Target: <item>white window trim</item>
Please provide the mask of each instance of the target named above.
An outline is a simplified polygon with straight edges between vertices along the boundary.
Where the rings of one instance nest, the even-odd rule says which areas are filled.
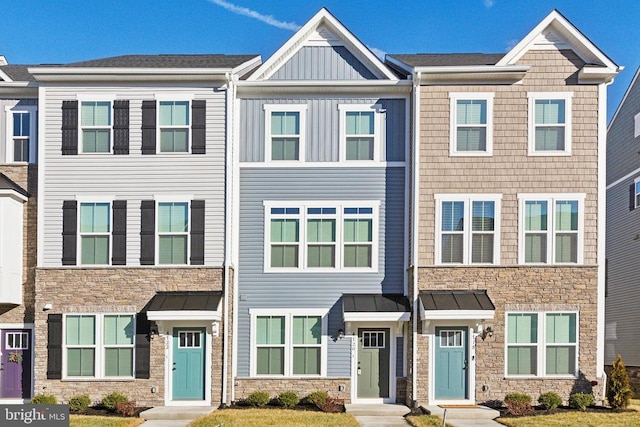
[[[156,137],[157,141],[156,146],[156,153],[162,155],[180,155],[191,154],[192,136],[192,127],[193,117],[192,108],[193,94],[183,94],[184,98],[177,94],[167,94],[157,95],[153,98],[156,100]],[[187,102],[188,120],[188,125],[161,125],[160,120],[160,104],[163,102]],[[186,127],[187,131],[187,139],[186,143],[187,147],[187,151],[161,151],[161,129],[183,129]]]
[[[636,208],[640,207],[639,199],[640,193],[638,190],[638,184],[640,181],[640,177],[638,177],[634,179],[634,208]]]
[[[303,308],[297,309],[249,309],[251,319],[250,330],[251,341],[250,356],[251,365],[250,368],[250,376],[262,378],[282,378],[286,377],[305,378],[327,377],[327,352],[328,330],[328,313],[326,309]],[[284,375],[257,375],[257,365],[256,322],[259,316],[285,316],[285,342],[284,346],[285,350]],[[293,340],[292,329],[293,317],[300,316],[321,316],[321,352],[320,375],[293,375]]]
[[[502,194],[434,194],[436,204],[435,227],[435,264],[450,267],[476,265],[480,266],[485,265],[500,265],[501,242],[501,206]],[[491,201],[495,203],[494,208],[495,213],[494,224],[494,259],[493,263],[472,263],[472,250],[471,239],[473,233],[471,229],[472,209],[472,202],[477,201]],[[441,259],[442,241],[442,202],[464,202],[464,219],[463,246],[464,250],[462,263],[443,263]]]
[[[640,113],[637,113],[634,117],[634,138],[637,138],[639,135],[640,137]]]
[[[386,111],[381,104],[338,104],[339,116],[339,162],[356,165],[360,165],[375,162],[381,162],[382,158],[382,152],[384,148],[386,121]],[[346,112],[369,112],[371,111],[374,113],[374,127],[373,160],[346,160],[346,154],[347,139],[346,130]]]
[[[87,97],[85,96],[77,97],[79,103],[78,108],[78,153],[88,155],[99,155],[112,154],[113,150],[113,140],[114,136],[113,127],[113,121],[114,119],[113,114],[114,96],[100,95],[93,97]],[[84,149],[83,130],[82,119],[82,102],[109,102],[109,112],[110,122],[108,126],[88,126],[85,128],[92,130],[100,130],[109,129],[109,144],[108,151],[104,152],[85,152]]]
[[[297,165],[306,161],[306,113],[308,108],[306,104],[263,104],[263,110],[265,111],[264,118],[264,134],[265,141],[264,148],[264,162],[276,165]],[[272,160],[271,156],[272,150],[271,119],[271,114],[275,112],[299,112],[299,135],[298,160]]]
[[[573,92],[528,92],[528,156],[570,156],[572,152],[572,102]],[[553,151],[535,151],[535,131],[536,127],[535,120],[535,100],[565,100],[565,149]]]
[[[536,378],[575,378],[579,376],[580,369],[579,364],[580,348],[579,341],[580,323],[579,312],[574,310],[535,311],[528,311],[505,311],[505,318],[504,367],[504,374],[505,378],[517,379]],[[546,350],[547,346],[546,339],[546,314],[576,314],[576,340],[575,344],[563,344],[566,345],[575,345],[575,371],[573,375],[569,374],[551,375],[546,375]],[[537,342],[535,343],[537,360],[536,370],[538,375],[520,375],[508,374],[508,350],[510,346],[508,342],[508,316],[511,314],[534,314],[538,316],[538,329]],[[520,344],[523,346],[531,346],[534,344]]]
[[[155,265],[162,267],[183,266],[190,265],[191,235],[191,199],[185,200],[184,198],[178,199],[168,196],[165,197],[159,196],[154,199],[156,203],[155,210],[155,261],[156,259]],[[159,203],[187,203],[187,226],[188,228],[186,232],[176,233],[159,233]],[[186,262],[183,264],[160,264],[160,235],[177,235],[186,235]]]
[[[455,157],[480,157],[493,155],[493,107],[495,94],[492,92],[449,92],[450,104],[450,156]],[[486,114],[486,122],[485,126],[486,132],[486,151],[457,151],[457,101],[462,100],[485,100],[487,109]]]
[[[378,272],[379,247],[380,243],[379,234],[380,214],[380,200],[364,200],[362,201],[264,201],[265,214],[264,229],[264,272],[283,273],[303,273],[321,272],[325,273],[344,272]],[[307,267],[307,249],[308,245],[306,232],[307,216],[315,217],[315,213],[309,216],[306,209],[315,207],[336,208],[336,268],[329,268]],[[364,218],[369,216],[372,220],[372,267],[343,267],[344,256],[343,224],[345,217],[344,208],[357,208],[372,208],[372,214],[368,216],[358,214],[357,217]],[[286,268],[271,267],[271,238],[270,234],[271,228],[271,208],[299,208],[301,213],[289,216],[299,220],[298,267]]]
[[[9,106],[5,107],[6,127],[6,139],[7,143],[5,145],[6,149],[5,158],[6,163],[27,164],[35,164],[37,161],[37,153],[38,149],[37,144],[37,117],[37,106],[23,106],[17,105],[12,107]],[[29,142],[29,158],[28,162],[20,161],[14,161],[13,113],[28,113],[30,117]]]
[[[520,193],[518,196],[519,211],[518,218],[519,233],[518,246],[518,263],[521,265],[580,265],[584,264],[584,214],[586,193]],[[555,262],[555,232],[555,201],[578,201],[578,207],[577,254],[577,263],[561,263]],[[525,263],[525,201],[545,201],[548,203],[547,242],[547,263]]]
[[[77,313],[65,313],[63,316],[62,333],[63,337],[62,352],[62,379],[83,380],[94,380],[98,379],[117,380],[131,380],[135,378],[136,355],[135,346],[136,314],[128,312],[118,313],[95,313],[79,312]],[[133,344],[106,347],[104,343],[104,317],[113,315],[122,316],[133,316]],[[95,319],[95,342],[93,346],[87,345],[67,346],[66,340],[67,316],[93,316]],[[105,359],[105,348],[112,348],[110,347],[121,348],[132,348],[132,376],[106,376],[104,363]],[[95,348],[94,372],[94,376],[69,376],[67,373],[67,350],[70,348]]]
[[[77,243],[78,265],[81,266],[108,266],[112,265],[113,251],[113,198],[109,197],[109,198],[104,197],[88,198],[82,197],[75,199],[78,201],[77,212],[77,226],[76,235],[78,236]],[[108,203],[109,207],[109,224],[110,228],[109,232],[95,233],[81,233],[81,205],[90,203]],[[83,235],[92,236],[107,236],[109,239],[108,249],[109,247],[108,260],[107,264],[82,264],[82,239]]]

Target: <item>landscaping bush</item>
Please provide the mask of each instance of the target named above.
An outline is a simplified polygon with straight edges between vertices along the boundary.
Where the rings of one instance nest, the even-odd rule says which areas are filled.
[[[50,394],[35,394],[37,395],[33,396],[30,403],[32,404],[51,405],[58,404],[57,399],[54,395]]]
[[[312,393],[305,397],[304,402],[313,405],[321,409],[326,403],[329,399],[328,392],[320,390],[321,391],[316,391]]]
[[[117,392],[113,392],[103,397],[102,402],[102,406],[111,411],[115,411],[117,403],[123,403],[128,402],[129,399],[124,394]]]
[[[136,415],[136,401],[127,401],[125,402],[117,402],[115,405],[115,412],[119,415],[126,417],[132,417]]]
[[[627,408],[633,395],[633,391],[630,386],[629,379],[622,357],[618,354],[617,360],[613,362],[611,372],[607,382],[606,395],[609,405],[614,409],[618,410]]]
[[[586,411],[587,406],[592,406],[595,402],[594,396],[590,393],[572,393],[569,398],[569,406],[576,409],[580,409],[582,411]]]
[[[82,394],[84,395],[73,396],[69,401],[69,409],[72,411],[82,411],[88,408],[91,403],[91,400],[88,394]]]
[[[507,408],[508,413],[515,416],[522,416],[527,415],[533,412],[533,409],[531,405],[532,399],[530,395],[523,393],[519,393],[515,392],[513,393],[509,393],[505,396],[504,403]]]
[[[344,400],[342,399],[333,398],[329,397],[324,403],[318,406],[321,411],[327,413],[341,413],[344,405]]]
[[[249,405],[257,407],[263,407],[268,404],[270,400],[270,396],[269,392],[265,391],[253,391],[244,401]]]
[[[277,398],[278,403],[282,406],[288,408],[295,407],[300,401],[300,399],[296,393],[292,391],[287,391],[280,394]]]
[[[553,392],[548,392],[543,394],[538,398],[538,402],[541,408],[546,410],[550,410],[555,409],[562,404],[562,399],[557,393]]]

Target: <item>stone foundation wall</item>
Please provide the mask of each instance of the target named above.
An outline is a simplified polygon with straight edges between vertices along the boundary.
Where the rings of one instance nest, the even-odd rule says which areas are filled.
[[[105,395],[113,391],[121,391],[142,406],[153,406],[164,405],[165,393],[165,352],[166,338],[161,335],[151,339],[150,378],[130,380],[50,380],[46,378],[47,366],[47,344],[48,340],[47,315],[55,313],[115,313],[119,312],[138,313],[158,291],[222,290],[223,272],[221,268],[194,267],[182,268],[107,268],[95,269],[77,268],[37,269],[36,276],[36,333],[35,393],[50,393],[56,395],[59,401],[66,402],[75,395],[88,393],[94,401],[99,401]],[[222,344],[224,327],[221,323],[219,337],[212,339],[212,373],[211,400],[215,407],[221,402],[222,372]],[[53,308],[47,312],[41,309],[45,303],[52,303]],[[155,386],[156,392],[151,391]]]
[[[301,399],[302,398],[313,392],[321,390],[327,391],[330,396],[334,398],[344,399],[344,403],[350,403],[351,389],[350,390],[351,378],[300,378],[290,379],[284,378],[280,379],[258,378],[236,378],[234,382],[235,386],[235,397],[236,401],[244,399],[250,394],[255,391],[268,391],[274,397],[285,391],[295,391]],[[339,388],[343,388],[342,392]]]
[[[407,378],[405,377],[397,377],[396,380],[396,402],[400,404],[406,404],[407,400]]]

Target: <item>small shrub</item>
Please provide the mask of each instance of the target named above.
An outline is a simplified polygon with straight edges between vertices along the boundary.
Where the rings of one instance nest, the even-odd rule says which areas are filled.
[[[548,392],[543,394],[538,398],[538,402],[541,408],[547,410],[551,410],[555,409],[562,404],[562,399],[557,393],[553,392]]]
[[[126,402],[117,402],[115,405],[115,412],[119,415],[125,417],[132,417],[136,415],[136,401],[128,401]]]
[[[333,398],[329,397],[323,404],[319,406],[320,410],[326,413],[341,413],[344,406],[344,400],[342,399]]]
[[[118,403],[123,403],[128,402],[128,398],[123,394],[119,392],[113,392],[103,397],[102,402],[102,406],[111,411],[115,411],[116,405]]]
[[[329,399],[328,392],[320,390],[313,392],[304,398],[306,403],[313,405],[321,409],[326,403]]]
[[[88,408],[91,403],[91,400],[88,394],[82,394],[84,395],[73,396],[69,401],[69,409],[72,411],[82,411]]]
[[[296,393],[292,391],[287,391],[280,394],[277,398],[278,403],[282,406],[288,408],[295,407],[300,401],[300,399]]]
[[[249,405],[259,407],[264,407],[269,403],[270,399],[270,394],[266,391],[253,391],[244,401]]]
[[[629,378],[622,358],[619,354],[617,360],[613,362],[611,372],[607,382],[606,395],[609,405],[614,409],[618,410],[627,408],[634,393],[629,384]]]
[[[531,405],[532,399],[530,395],[523,393],[509,393],[505,396],[504,403],[507,408],[508,413],[515,416],[522,416],[527,415],[533,412],[533,409]]]
[[[50,405],[58,404],[57,399],[54,395],[50,394],[37,394],[31,398],[31,404]]]
[[[586,411],[587,406],[592,406],[595,402],[594,396],[590,393],[572,393],[569,398],[569,406],[576,409],[580,409],[582,411]]]

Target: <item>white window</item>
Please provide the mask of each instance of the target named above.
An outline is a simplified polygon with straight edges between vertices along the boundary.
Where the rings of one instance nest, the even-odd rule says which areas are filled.
[[[450,93],[450,152],[451,156],[491,155],[493,146],[493,93]]]
[[[264,105],[265,115],[265,161],[269,162],[272,161],[276,162],[291,161],[295,162],[304,161],[305,157],[305,132],[306,112],[307,106],[302,104],[279,104],[277,105]]]
[[[634,138],[637,138],[639,135],[640,137],[640,113],[639,113],[634,116]]]
[[[500,244],[500,217],[501,195],[470,195],[454,194],[450,195],[435,195],[437,207],[436,214],[436,259],[438,264],[458,264],[462,265],[475,264],[499,264]]]
[[[65,322],[64,327],[65,334],[64,345],[64,365],[65,377],[110,378],[132,378],[134,374],[134,315],[130,314],[67,314],[64,318]]]
[[[37,110],[35,106],[14,106],[16,107],[6,107],[7,127],[6,137],[7,142],[6,149],[6,160],[8,163],[17,162],[22,162],[35,163],[37,156],[37,140],[36,136],[37,128]]]
[[[29,332],[7,332],[5,338],[5,350],[25,350],[29,349]]]
[[[188,152],[190,144],[190,127],[191,123],[190,112],[190,101],[159,101],[158,114],[158,120],[160,139],[160,152],[164,153],[171,152]]]
[[[252,376],[322,376],[326,375],[326,319],[326,313],[315,310],[251,310],[252,328],[252,361],[251,370]]]
[[[158,202],[157,213],[157,257],[159,264],[178,265],[187,264],[189,255],[189,202],[167,202]]]
[[[634,181],[634,198],[635,202],[634,203],[634,207],[636,208],[640,207],[640,178],[636,178]]]
[[[373,105],[359,104],[342,104],[338,106],[340,114],[340,161],[379,161],[382,142],[382,137],[384,129],[384,111],[381,105],[377,104]]]
[[[571,105],[572,93],[529,93],[529,155],[571,155],[571,139],[572,129],[571,122],[572,110]]]
[[[111,202],[81,202],[79,212],[79,240],[81,259],[80,261],[82,265],[110,265],[111,239]]]
[[[317,271],[360,270],[373,271],[377,269],[378,238],[377,221],[379,202],[362,201],[358,202],[265,202],[265,271]]]
[[[82,153],[109,153],[111,148],[111,141],[112,135],[111,128],[112,124],[111,101],[81,101],[80,116],[82,143]]]
[[[552,312],[532,313],[522,312],[520,313],[507,313],[507,330],[506,363],[505,370],[507,376],[577,376],[578,370],[578,318],[577,313],[569,312]]]
[[[521,264],[581,264],[583,260],[583,240],[584,194],[559,194],[555,195],[535,194],[519,194],[520,212],[520,254],[519,258]]]

